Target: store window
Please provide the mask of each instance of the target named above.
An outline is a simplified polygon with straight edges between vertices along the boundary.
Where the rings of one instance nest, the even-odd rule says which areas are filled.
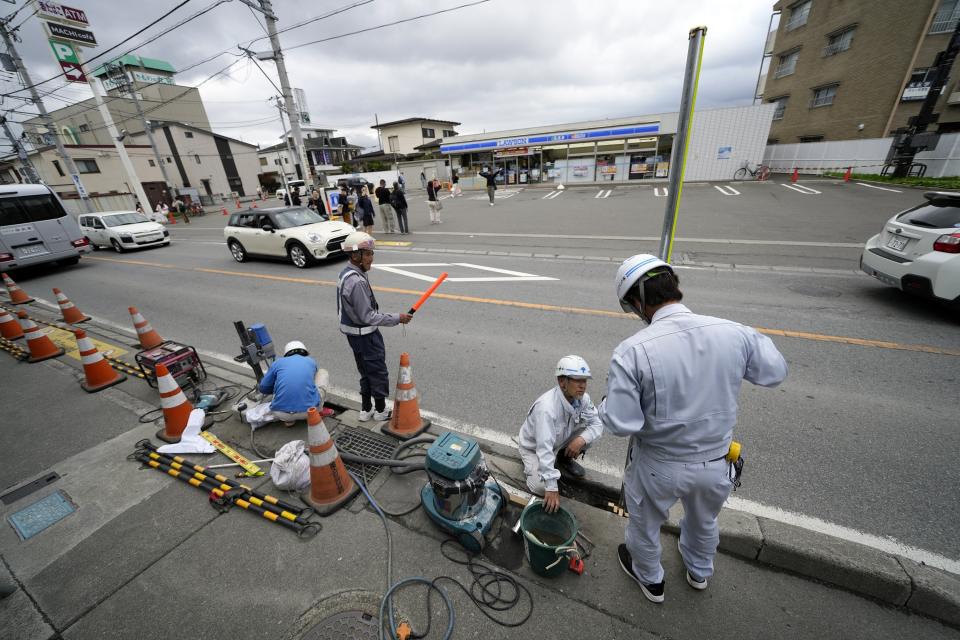
[[[543,181],[551,183],[562,183],[566,181],[567,144],[553,145],[542,147],[541,152],[542,161]]]
[[[567,171],[567,182],[571,183],[586,182],[593,182],[595,179],[596,157],[596,147],[594,142],[587,142],[585,143],[571,143],[568,148]]]
[[[608,182],[623,181],[627,171],[627,158],[624,153],[625,149],[625,140],[618,140],[597,142],[596,173],[595,181],[600,182]]]
[[[653,178],[656,169],[657,137],[635,138],[626,140],[627,156],[629,163],[627,170],[627,179],[632,180]]]

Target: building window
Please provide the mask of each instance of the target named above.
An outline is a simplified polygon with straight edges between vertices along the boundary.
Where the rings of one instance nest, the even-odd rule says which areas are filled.
[[[197,164],[201,164],[201,159],[199,155],[195,153],[194,157]]]
[[[789,96],[783,96],[781,97],[773,98],[768,101],[777,105],[776,106],[773,116],[773,120],[779,120],[783,119]]]
[[[824,137],[823,135],[811,135],[807,136],[800,136],[799,139],[800,143],[810,143],[823,141]]]
[[[65,174],[58,160],[53,160],[52,163],[54,167],[58,173],[61,177],[65,176]]]
[[[148,159],[148,165],[151,167],[155,167],[157,166],[155,160],[151,159]]]
[[[261,166],[266,166],[268,165],[268,161],[267,158],[259,158],[260,167]]]
[[[954,31],[960,18],[960,2],[957,0],[942,0],[934,19],[929,34],[949,33]]]
[[[779,56],[778,65],[774,75],[775,78],[780,78],[794,73],[800,52],[799,49],[781,55]]]
[[[100,170],[95,159],[76,159],[75,163],[80,174],[89,173],[100,173]]]
[[[166,161],[168,164],[172,164],[173,161],[171,157],[167,157],[166,160]]]
[[[284,164],[289,164],[289,158],[285,157],[283,158]]]
[[[431,128],[422,128],[422,138],[435,138],[435,129]]]
[[[931,87],[935,73],[935,68],[918,68],[913,70],[911,78],[903,92],[901,97],[901,101],[913,101],[924,100],[928,94]]]
[[[193,132],[187,131],[186,131],[184,135],[185,135],[185,138],[191,138],[191,140],[194,136]]]
[[[813,89],[813,98],[811,102],[811,108],[832,105],[839,85],[835,84],[827,86]]]
[[[89,132],[89,126],[86,124],[82,124],[80,125],[79,126],[79,131],[83,133]]]
[[[851,45],[855,27],[848,27],[841,31],[827,36],[828,42],[823,52],[824,57],[831,56],[849,49]]]
[[[388,145],[390,153],[395,153],[399,152],[399,143],[398,136],[389,136],[388,141]]]
[[[804,0],[793,5],[789,8],[790,14],[785,27],[785,31],[790,31],[806,24],[807,22],[812,3],[812,0]]]
[[[449,137],[453,137],[457,135],[457,132],[456,132],[452,130],[443,130],[442,133],[444,138]]]

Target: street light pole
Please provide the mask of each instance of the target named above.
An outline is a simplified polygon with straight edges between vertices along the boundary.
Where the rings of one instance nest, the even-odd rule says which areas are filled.
[[[35,184],[41,184],[40,176],[32,164],[26,151],[20,139],[15,137],[10,128],[6,116],[0,116],[0,124],[11,143],[16,150],[19,159],[29,182]]]

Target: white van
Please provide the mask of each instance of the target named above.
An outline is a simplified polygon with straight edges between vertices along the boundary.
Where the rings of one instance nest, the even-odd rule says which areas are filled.
[[[48,262],[57,262],[61,264],[76,264],[82,254],[92,250],[73,216],[68,213],[53,190],[45,185],[27,184],[0,185],[0,272]]]
[[[287,186],[292,194],[299,189],[299,193],[302,198],[308,197],[309,192],[305,180],[287,180]],[[285,188],[279,188],[275,195],[277,199],[283,201],[287,192]]]

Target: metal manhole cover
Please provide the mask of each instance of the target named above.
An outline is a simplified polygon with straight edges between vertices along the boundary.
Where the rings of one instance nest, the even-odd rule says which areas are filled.
[[[378,633],[376,617],[359,610],[338,613],[323,619],[301,636],[301,640],[376,640]]]
[[[391,458],[397,445],[397,441],[361,428],[343,426],[335,438],[336,447],[341,451],[347,451],[355,455],[369,458],[386,459]],[[343,461],[348,470],[367,482],[375,477],[382,467],[378,465],[363,465],[359,463]]]

